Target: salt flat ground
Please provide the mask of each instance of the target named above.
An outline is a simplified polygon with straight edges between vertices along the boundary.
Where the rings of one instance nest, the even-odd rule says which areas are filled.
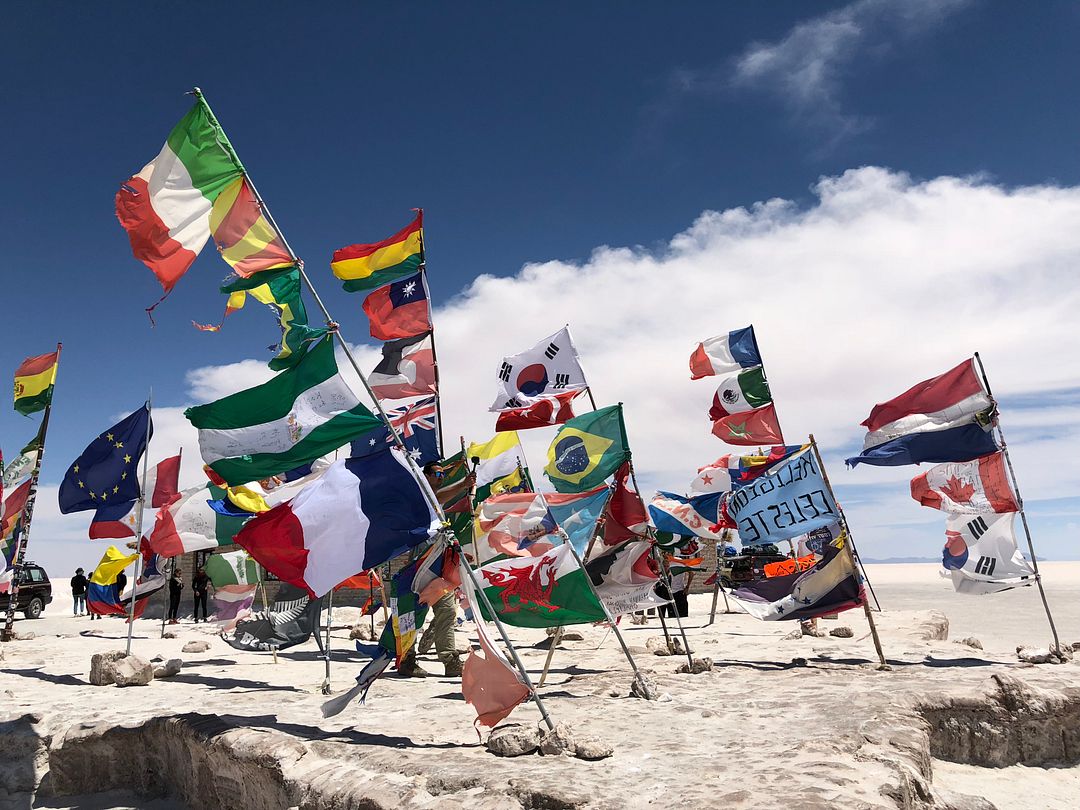
[[[1050,633],[1033,587],[987,597],[958,597],[931,565],[870,565],[868,573],[885,610],[876,616],[892,671],[878,672],[862,611],[849,612],[823,627],[851,626],[855,637],[784,640],[791,623],[760,623],[743,614],[722,614],[708,627],[709,595],[694,595],[686,628],[696,655],[713,658],[717,668],[699,675],[675,674],[681,659],[651,655],[645,642],[662,637],[658,623],[624,627],[627,642],[664,699],[648,702],[626,697],[632,677],[615,641],[603,628],[580,627],[583,638],[559,648],[542,694],[554,718],[611,741],[616,753],[601,763],[550,757],[496,758],[479,746],[472,709],[461,700],[459,680],[441,677],[437,662],[424,662],[434,677],[409,681],[388,674],[373,686],[367,700],[326,721],[319,714],[324,666],[312,642],[282,653],[276,666],[270,656],[235,651],[213,636],[208,626],[181,625],[178,639],[161,639],[155,620],[136,621],[134,651],[142,656],[183,657],[184,669],[174,678],[124,690],[87,684],[91,654],[124,646],[125,626],[121,620],[90,621],[67,615],[67,601],[59,596],[42,620],[19,622],[17,629],[37,637],[0,646],[0,723],[37,713],[33,731],[51,746],[54,775],[63,772],[62,796],[39,796],[39,806],[55,808],[289,807],[300,788],[352,808],[362,795],[386,807],[516,808],[526,806],[643,807],[896,807],[923,727],[914,707],[994,694],[993,674],[1014,677],[1043,694],[1076,694],[1080,663],[1032,667],[1018,664],[1014,650],[1018,644],[1046,644]],[[1013,767],[993,769],[935,761],[923,776],[936,807],[947,807],[947,790],[985,797],[1000,807],[1071,808],[1078,806],[1080,768]],[[1063,642],[1080,641],[1080,563],[1044,563],[1044,577]],[[357,610],[334,610],[333,692],[344,691],[367,659],[346,639]],[[157,786],[176,780],[173,799],[92,795],[148,777]],[[543,632],[514,629],[511,634],[535,678],[544,664]],[[950,640],[974,635],[984,650],[922,637],[934,621],[929,609],[941,610],[951,619]],[[181,718],[166,741],[140,730],[162,717]],[[532,703],[517,708],[508,722],[536,723],[539,715]],[[197,638],[211,642],[207,653],[182,654],[182,644]],[[289,787],[254,778],[251,763]],[[11,793],[0,808],[30,806]],[[205,756],[208,762],[182,777],[183,768]],[[459,646],[468,645],[470,624],[458,632]]]

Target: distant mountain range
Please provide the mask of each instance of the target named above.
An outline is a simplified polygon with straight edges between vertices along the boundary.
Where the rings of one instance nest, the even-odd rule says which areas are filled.
[[[862,561],[867,564],[894,564],[941,563],[941,557],[891,557],[889,558],[862,558]],[[1037,558],[1039,562],[1045,562],[1046,558]]]

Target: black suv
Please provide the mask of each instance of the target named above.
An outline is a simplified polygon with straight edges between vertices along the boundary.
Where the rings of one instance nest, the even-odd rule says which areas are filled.
[[[45,569],[33,562],[25,562],[21,568],[20,581],[16,609],[22,611],[27,619],[34,619],[39,618],[46,605],[52,602],[52,590],[51,583]],[[10,597],[9,593],[1,593],[0,598],[0,614],[6,614],[9,605]]]

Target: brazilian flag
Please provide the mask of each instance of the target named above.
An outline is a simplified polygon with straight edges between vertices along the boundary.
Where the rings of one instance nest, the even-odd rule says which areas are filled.
[[[277,347],[277,354],[268,364],[272,370],[279,371],[295,366],[304,355],[311,344],[326,334],[326,329],[309,327],[306,310],[301,295],[301,284],[299,270],[295,265],[277,270],[264,271],[247,278],[230,277],[220,290],[230,295],[228,306],[230,311],[242,308],[248,295],[269,307],[276,317],[281,333],[281,339]]]
[[[621,404],[607,407],[569,420],[560,428],[548,450],[548,462],[544,472],[558,492],[580,492],[598,487],[630,457],[623,421]]]

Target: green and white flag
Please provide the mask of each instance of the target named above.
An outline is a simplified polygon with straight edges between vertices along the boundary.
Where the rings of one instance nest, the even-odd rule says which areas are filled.
[[[764,376],[763,367],[759,366],[721,380],[714,399],[714,410],[722,411],[717,415],[711,415],[714,420],[723,416],[749,411],[765,405],[772,401],[768,384]]]
[[[477,570],[478,580],[500,619],[513,626],[534,628],[591,623],[607,619],[604,610],[589,584],[586,573],[578,564],[569,546],[563,544],[537,557],[517,557],[489,563]],[[485,618],[492,619],[481,602],[479,607]]]
[[[40,437],[36,437],[24,448],[19,455],[3,468],[2,483],[3,490],[6,492],[32,473],[39,454],[40,442]]]
[[[235,486],[279,474],[308,463],[348,443],[353,439],[380,426],[382,422],[369,411],[338,372],[331,336],[327,336],[310,348],[297,364],[266,383],[208,404],[187,409],[184,414],[199,431],[200,452],[204,461],[229,484]]]
[[[205,561],[204,570],[216,589],[231,585],[258,585],[259,577],[257,563],[246,551],[234,552],[213,554]]]

